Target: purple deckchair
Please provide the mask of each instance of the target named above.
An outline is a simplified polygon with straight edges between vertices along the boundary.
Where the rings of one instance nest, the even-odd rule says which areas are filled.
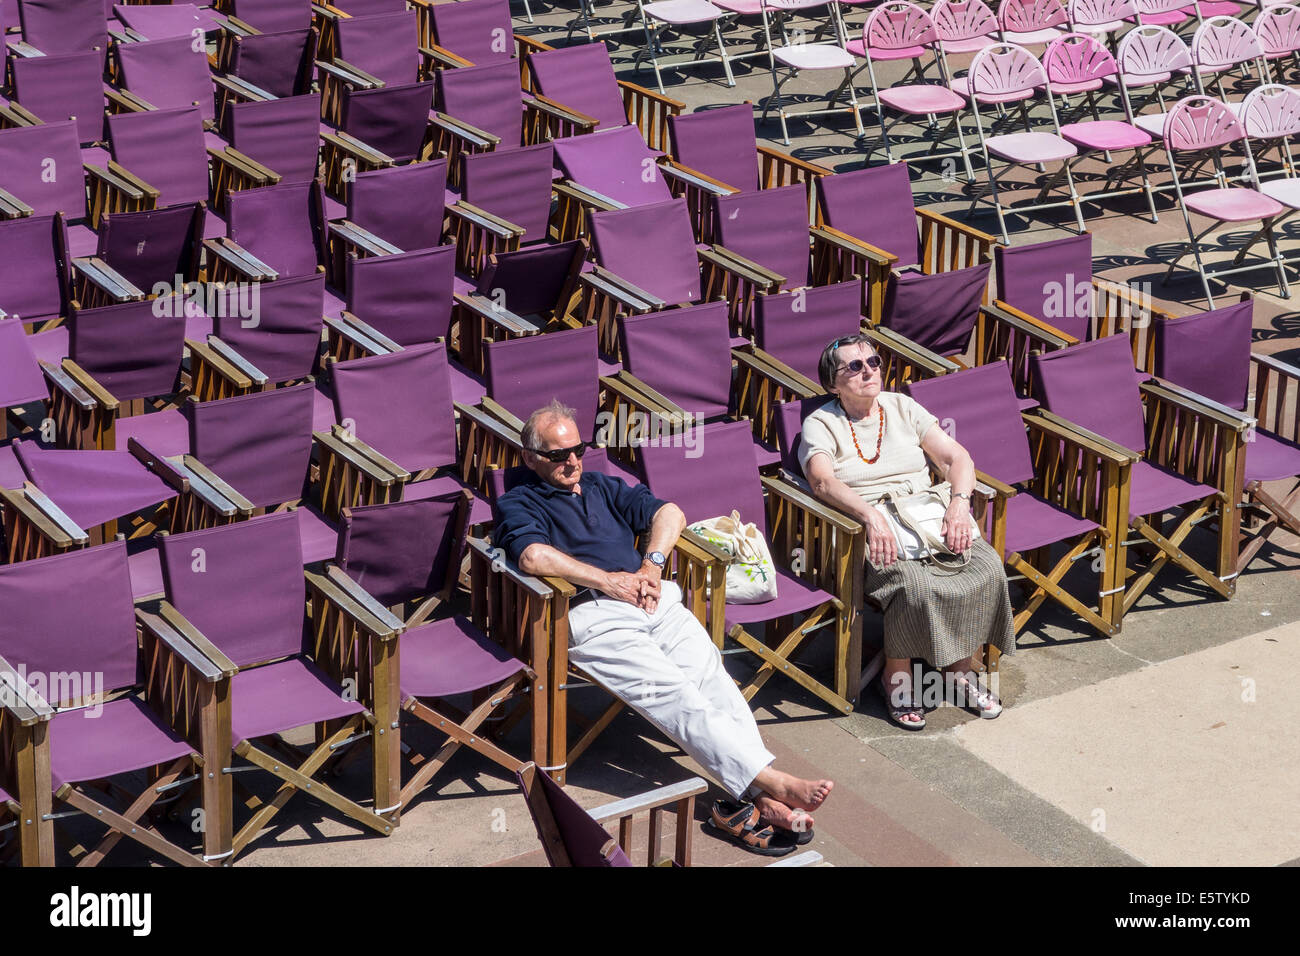
[[[205,218],[205,208],[198,202],[187,205],[180,205],[139,212],[106,214],[101,221],[97,256],[123,277],[145,292],[159,292],[155,287],[160,284],[172,291],[178,275],[186,281],[196,280],[198,273],[200,249]]]
[[[539,93],[551,100],[598,120],[598,130],[602,132],[628,125],[628,118],[609,56],[603,41],[528,54],[527,60]]]
[[[823,217],[827,225],[897,256],[896,267],[921,264],[921,250],[909,173],[906,164],[899,163],[855,170],[817,179],[817,189]]]
[[[997,246],[995,252],[997,299],[1039,319],[1082,341],[1090,337],[1093,311],[1092,252],[1091,233],[1014,247]]]
[[[777,447],[781,455],[781,466],[784,477],[803,487],[808,487],[801,468],[801,434],[803,421],[813,412],[835,399],[825,394],[779,403],[775,413]]]
[[[215,32],[217,28],[217,21],[208,9],[202,9],[194,4],[172,3],[168,4],[114,4],[111,8],[115,17],[134,33],[148,40],[183,37],[193,40],[199,36]]]
[[[0,222],[0,288],[4,289],[4,309],[9,316],[30,323],[67,315],[68,287],[67,233],[61,215],[39,215]]]
[[[501,149],[486,153],[463,155],[461,194],[465,201],[494,215],[524,228],[521,245],[545,240],[550,215],[552,171],[555,155],[555,145],[550,142],[522,148]]]
[[[130,302],[74,312],[70,319],[69,357],[120,401],[172,394],[176,389],[184,347],[184,323],[171,318],[169,309],[155,308],[155,300]]]
[[[399,352],[356,359],[331,365],[336,421],[349,425],[353,435],[414,476],[427,471],[444,472],[406,485],[401,496],[404,501],[457,491],[464,487],[454,475],[444,473],[457,463],[457,447],[450,372],[446,346],[443,342],[411,346]],[[490,518],[488,503],[476,497],[471,510],[470,522],[475,525]]]
[[[491,343],[486,346],[486,374],[489,396],[509,412],[522,420],[555,398],[574,409],[580,437],[583,441],[593,441],[599,394],[599,372],[596,327],[587,326],[582,328],[548,333],[544,335]]]
[[[807,191],[802,184],[715,197],[715,220],[719,245],[770,270],[786,280],[786,289],[790,290],[810,284],[811,264],[809,240]]]
[[[392,14],[406,9],[405,0],[342,0],[335,6],[345,12],[351,17],[358,18],[377,15]]]
[[[0,319],[0,409],[7,409],[48,400],[48,391],[35,354],[26,340],[28,337],[20,320],[15,318]]]
[[[413,9],[390,13],[342,18],[337,21],[337,58],[377,78],[386,86],[396,86],[413,83],[416,78],[418,61],[415,50],[418,44],[417,14]]]
[[[700,299],[700,272],[690,217],[684,200],[676,199],[667,202],[591,214],[590,219],[594,259],[601,267],[670,304],[689,303]]]
[[[856,280],[819,287],[759,297],[755,304],[755,344],[810,380],[817,383],[820,355],[829,341],[858,333],[862,325],[860,285]]]
[[[520,316],[551,316],[568,304],[560,298],[570,286],[575,257],[583,256],[585,251],[580,239],[562,243],[541,244],[493,256],[480,274],[475,292],[494,301],[499,301],[514,314]]]
[[[290,511],[160,539],[160,548],[168,601],[239,669],[230,685],[230,732],[235,754],[263,767],[289,786],[310,793],[357,822],[386,835],[393,826],[382,814],[394,809],[377,801],[390,795],[389,781],[374,777],[375,807],[367,810],[334,791],[319,777],[304,785],[302,776],[311,777],[337,742],[365,726],[367,709],[338,683],[339,661],[324,661],[331,648],[323,644],[315,661],[309,657],[303,613],[308,598],[296,518]],[[282,757],[272,758],[252,743],[257,738],[277,735],[295,727],[337,721],[324,730],[314,752],[293,775],[281,769]],[[236,853],[264,827],[270,812],[256,813],[233,840]],[[357,635],[368,656],[372,643],[365,623]],[[395,710],[380,717],[385,723],[397,717]],[[372,675],[362,672],[362,681],[368,683]]]
[[[309,182],[317,177],[319,166],[320,130],[320,98],[319,93],[271,100],[239,103],[231,105],[227,118],[229,142],[235,149],[281,175],[280,184]]]
[[[97,51],[102,59],[109,48],[104,5],[100,0],[19,0],[18,9],[24,42],[48,54]]]
[[[354,90],[345,92],[339,129],[399,163],[411,162],[419,155],[425,136],[425,130],[434,95],[434,83],[418,82],[366,90]]]
[[[67,707],[54,715],[48,726],[50,783],[63,803],[111,827],[109,839],[81,863],[97,861],[120,834],[177,863],[193,864],[201,861],[161,837],[143,816],[159,795],[135,799],[136,813],[119,814],[97,789],[83,791],[81,784],[161,765],[166,770],[149,787],[173,784],[196,754],[184,738],[167,724],[167,717],[151,708],[148,695],[137,694],[144,659],[137,649],[137,633],[125,543],[114,542],[97,547],[0,567],[0,655],[28,674],[94,675],[95,687],[85,687],[75,680],[60,687],[64,694],[80,693],[81,698],[50,699],[51,705]],[[201,681],[219,678],[221,673],[206,662],[187,666],[187,674]],[[106,702],[79,707],[92,692],[110,693],[121,690],[134,691]],[[179,659],[191,656],[164,640]],[[212,854],[220,848],[209,842],[204,848]]]
[[[11,60],[15,101],[45,122],[75,119],[80,143],[100,142],[104,137],[105,108],[102,52],[87,51],[34,57],[13,56]]]
[[[70,220],[83,219],[87,213],[86,193],[77,124],[69,119],[37,125],[0,130],[0,186],[31,207],[37,217],[61,212]]]
[[[523,104],[517,63],[509,59],[505,61],[441,71],[438,75],[437,109],[453,118],[498,138],[502,147],[508,148],[522,145]]]
[[[325,261],[322,189],[318,182],[281,184],[232,193],[229,198],[228,237],[277,272],[282,279],[313,274]]]
[[[350,259],[348,265],[347,311],[402,347],[448,338],[452,315],[455,253],[454,246],[439,246],[386,256]]]
[[[321,273],[312,272],[305,275],[281,278],[273,282],[258,283],[246,290],[227,290],[228,299],[218,305],[218,314],[212,317],[214,335],[266,375],[269,382],[284,382],[303,378],[312,374],[317,360],[324,318],[325,278]],[[234,296],[240,296],[239,304],[233,301]]]
[[[892,273],[886,295],[881,324],[924,348],[943,356],[965,353],[976,324],[988,280],[989,262],[971,267],[929,275],[914,271]]]
[[[459,730],[435,754],[422,754],[415,774],[401,790],[401,804],[406,807],[462,743],[511,771],[521,763],[481,736],[481,724],[535,674],[462,615],[420,623],[421,611],[408,620],[408,627],[401,636],[399,685],[402,707],[444,735],[449,722]],[[468,501],[462,492],[434,497],[347,509],[339,538],[337,558],[340,568],[384,606],[392,606],[433,595],[445,599],[455,585],[463,551]],[[489,700],[460,720],[446,715],[438,700],[473,691]],[[543,718],[544,710],[533,694],[530,700],[535,721]]]
[[[196,106],[182,108],[118,114],[109,117],[107,122],[110,146],[115,161],[159,191],[158,206],[165,206],[207,201],[210,195],[208,163],[201,112]],[[159,143],[166,143],[166,149],[159,149]]]
[[[512,59],[514,54],[513,29],[509,0],[462,0],[456,4],[433,4],[427,7],[434,42],[440,47],[477,65]]]
[[[611,835],[546,774],[530,764],[517,772],[517,778],[526,796],[529,810],[539,834],[548,834],[541,841],[551,867],[565,865],[565,861],[557,856],[551,840],[558,839],[567,857],[567,864],[576,867],[632,867],[630,861]],[[536,805],[539,801],[544,807]]]
[[[233,36],[228,73],[253,86],[279,97],[292,97],[309,93],[316,50],[316,32],[305,27],[301,29],[293,29],[249,35]]]
[[[439,159],[358,173],[348,192],[347,220],[406,251],[428,249],[441,243],[447,173],[447,161]]]
[[[679,164],[740,190],[759,189],[759,169],[752,107],[746,103],[729,106],[669,117],[668,124],[672,155]]]
[[[312,20],[312,12],[310,0],[230,0],[229,13],[265,34],[309,28]]]
[[[618,321],[624,369],[697,419],[714,419],[727,414],[730,408],[732,361],[726,302],[709,303],[635,316],[622,316]],[[684,342],[692,343],[690,348],[682,348]]]
[[[656,165],[656,155],[645,143],[636,127],[624,126],[598,136],[582,135],[555,140],[556,165],[570,181],[625,206],[637,206],[666,201],[673,197],[666,180]],[[804,192],[805,220],[807,204]]]
[[[205,121],[212,121],[215,115],[214,90],[205,53],[202,49],[195,50],[190,36],[157,40],[116,44],[115,49],[120,63],[122,87],[156,108],[163,109],[197,105]]]

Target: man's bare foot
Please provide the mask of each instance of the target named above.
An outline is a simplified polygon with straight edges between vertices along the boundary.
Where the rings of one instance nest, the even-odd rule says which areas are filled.
[[[824,802],[829,795],[834,785],[830,780],[811,781],[795,777],[789,774],[767,767],[754,778],[754,785],[778,801],[793,809],[814,810]]]
[[[760,812],[762,823],[774,825],[783,829],[799,833],[811,831],[814,825],[814,818],[806,811],[795,809],[766,794],[761,794],[754,801]]]

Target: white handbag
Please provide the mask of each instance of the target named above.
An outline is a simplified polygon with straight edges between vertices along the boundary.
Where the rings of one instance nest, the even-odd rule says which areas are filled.
[[[951,486],[947,481],[928,489],[910,495],[886,495],[882,501],[882,512],[895,535],[900,558],[911,560],[928,560],[946,567],[963,567],[969,560],[969,551],[958,556],[949,548],[942,534],[942,527],[951,499]],[[979,528],[972,519],[972,540],[979,538]]]
[[[771,601],[777,597],[776,570],[766,542],[754,523],[742,523],[738,511],[733,511],[730,516],[721,516],[692,524],[688,529],[732,557],[726,576],[726,603],[731,604],[750,604]]]

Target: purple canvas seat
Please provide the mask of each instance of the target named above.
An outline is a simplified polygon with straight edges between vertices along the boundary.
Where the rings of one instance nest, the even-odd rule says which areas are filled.
[[[239,672],[232,680],[232,696],[236,703],[232,716],[233,740],[236,744],[283,731],[290,728],[363,713],[364,708],[359,702],[341,699],[340,689],[309,661],[295,658]]]
[[[983,263],[972,267],[929,275],[913,271],[896,272],[891,275],[880,324],[928,350],[943,356],[959,355],[966,351],[976,324],[987,285],[990,265]]]
[[[513,29],[509,0],[462,0],[454,4],[432,4],[426,8],[433,40],[437,46],[477,65],[513,59],[514,50],[512,38]]]
[[[236,103],[229,108],[227,121],[229,142],[236,150],[278,173],[282,184],[309,182],[318,177],[320,140],[320,94],[310,94],[270,100]]]
[[[528,54],[527,61],[539,93],[551,100],[598,120],[597,130],[603,132],[628,125],[629,121],[604,41]]]
[[[349,221],[403,250],[426,250],[441,244],[444,197],[447,178],[447,162],[439,159],[358,173],[348,192],[347,217]]]
[[[465,201],[524,229],[520,244],[530,244],[545,240],[550,216],[552,173],[556,158],[556,146],[552,142],[514,149],[500,149],[485,153],[462,155],[461,195]]]
[[[318,181],[275,185],[232,193],[229,198],[228,237],[240,246],[276,271],[281,279],[311,275],[323,269],[325,259],[322,191]]]
[[[658,172],[655,153],[648,148],[636,127],[626,126],[608,132],[600,136],[576,136],[558,140],[554,143],[556,164],[570,181],[626,207],[669,201],[673,195],[663,175]]]
[[[84,675],[84,679],[48,684],[60,692],[49,703],[64,709],[49,722],[49,779],[56,801],[108,826],[109,833],[80,864],[97,864],[121,836],[177,864],[194,865],[204,861],[163,837],[145,815],[170,785],[203,762],[222,760],[216,739],[192,726],[195,748],[190,745],[161,709],[155,711],[149,695],[137,694],[146,656],[137,650],[137,633],[125,543],[113,542],[102,546],[0,567],[0,654],[22,673]],[[221,671],[191,648],[185,651],[157,617],[142,617],[145,645],[158,666],[173,667],[201,686],[221,681]],[[161,768],[144,794],[126,791],[130,809],[123,810],[98,787],[83,789],[79,785],[155,766]],[[203,837],[204,854],[216,859],[223,851],[218,826]],[[221,801],[203,797],[203,808],[209,819],[220,820]],[[186,699],[206,721],[214,718],[213,708]],[[109,702],[88,700],[94,694],[110,695],[119,690],[129,693]]]
[[[205,210],[200,202],[138,212],[106,214],[100,224],[96,256],[142,291],[166,294],[174,288],[177,275],[188,281],[197,280]]]
[[[24,41],[47,55],[96,51],[103,57],[108,49],[108,40],[104,4],[98,0],[18,0],[18,13]]]
[[[10,408],[47,400],[48,392],[35,354],[26,340],[28,337],[19,319],[0,319],[0,408]]]
[[[36,216],[47,216],[60,211],[69,220],[83,220],[87,213],[86,189],[82,169],[82,163],[77,124],[70,119],[37,125],[0,130],[0,187],[32,207]]]
[[[127,451],[75,450],[46,449],[33,442],[18,440],[11,446],[27,478],[62,510],[75,524],[85,529],[92,529],[150,508],[174,497],[175,490]]]
[[[75,119],[80,142],[86,144],[103,140],[105,111],[103,72],[103,53],[87,51],[34,57],[12,57],[13,99],[44,122],[50,122]]]
[[[345,92],[343,103],[340,130],[400,163],[412,162],[419,154],[424,141],[428,115],[433,103],[434,83],[414,82],[403,85]]]
[[[266,31],[250,35],[236,35],[232,37],[228,74],[279,98],[310,94],[317,38],[316,32],[304,27],[277,31]]]
[[[115,45],[115,51],[119,61],[121,86],[154,107],[161,109],[179,108],[193,105],[198,107],[205,121],[212,122],[215,116],[214,90],[204,49],[194,50],[192,37],[187,36]]]
[[[418,43],[417,11],[404,9],[397,12],[340,18],[337,22],[337,58],[377,78],[386,86],[399,86],[416,81],[418,61],[415,51]]]
[[[217,31],[217,21],[209,10],[192,4],[174,3],[166,5],[113,4],[112,10],[117,19],[132,31],[148,40],[182,37],[194,39],[196,30],[206,35]]]
[[[69,275],[66,255],[67,231],[61,216],[37,214],[33,216],[0,222],[0,285],[4,290],[4,309],[9,316],[29,323],[61,317],[67,313]]]
[[[717,197],[715,201],[715,219],[719,244],[728,250],[754,262],[784,278],[787,291],[810,284],[811,264],[808,225],[808,203],[806,190],[800,183],[790,186]]]

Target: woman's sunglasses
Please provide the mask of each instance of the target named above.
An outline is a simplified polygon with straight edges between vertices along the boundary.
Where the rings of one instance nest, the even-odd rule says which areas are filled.
[[[873,370],[879,369],[882,363],[879,356],[873,355],[864,360],[860,359],[855,359],[837,369],[837,373],[847,371],[853,375],[861,374],[865,366]]]
[[[584,456],[588,443],[580,443],[574,446],[567,448],[548,450],[533,449],[533,453],[552,463],[560,464],[567,461],[570,454],[576,455],[579,460]]]

